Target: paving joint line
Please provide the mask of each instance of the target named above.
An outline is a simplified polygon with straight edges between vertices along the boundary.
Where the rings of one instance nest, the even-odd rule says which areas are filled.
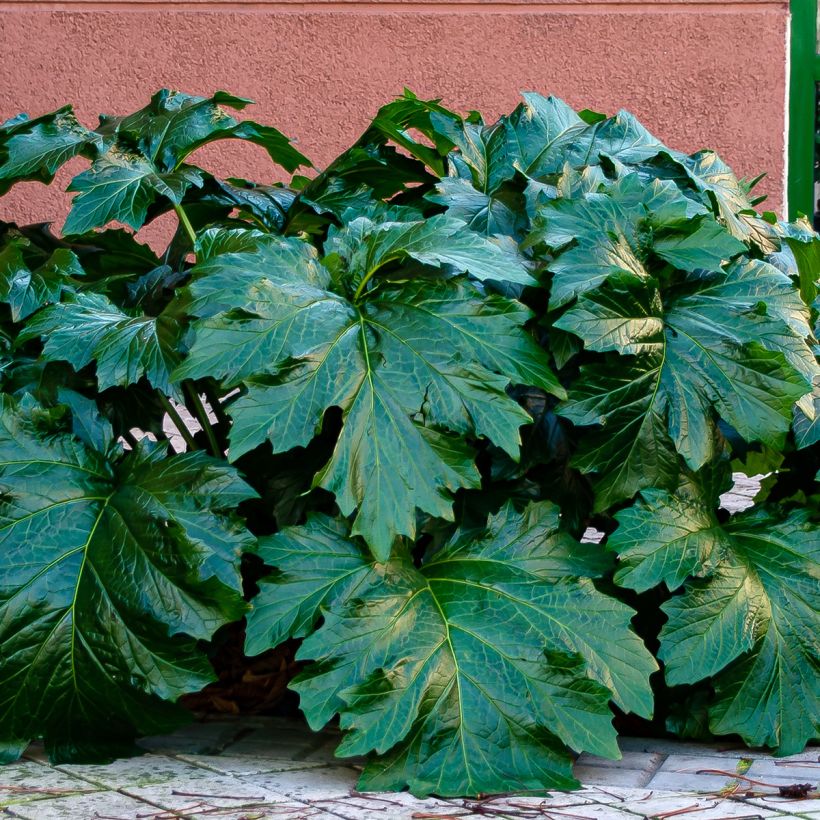
[[[650,763],[643,771],[647,775],[646,780],[641,782],[639,788],[646,787],[651,781],[663,765],[669,758],[670,754],[657,753],[658,760],[654,763]]]
[[[122,795],[143,804],[157,809],[161,812],[175,817],[179,820],[183,820],[186,816],[175,810],[169,810],[158,804],[150,801],[138,795],[132,794],[126,791],[126,787],[121,787],[113,790]],[[168,820],[172,820],[172,818],[168,818]]]
[[[216,770],[197,761],[193,761],[182,759],[177,754],[161,755],[212,773],[216,772],[223,776],[226,776],[244,784],[248,784],[250,779],[259,776],[256,774],[240,774],[233,772],[226,772],[222,770]],[[284,794],[281,794],[289,801],[307,809],[313,810],[317,807],[299,798]],[[299,772],[320,770],[324,768],[331,768],[333,764],[326,764],[319,766],[308,766],[304,768],[292,769],[286,771],[299,771]],[[326,809],[320,809],[344,820],[349,820],[349,818]],[[180,815],[185,818],[192,817],[194,815]],[[261,774],[271,774],[280,772],[271,772],[269,773],[258,773]],[[349,793],[347,797],[353,797],[353,793]],[[278,805],[275,803],[271,803],[272,807]],[[236,809],[242,810],[241,805]],[[315,750],[311,749],[308,753]],[[324,802],[320,800],[315,802]],[[322,744],[316,747],[319,748]]]

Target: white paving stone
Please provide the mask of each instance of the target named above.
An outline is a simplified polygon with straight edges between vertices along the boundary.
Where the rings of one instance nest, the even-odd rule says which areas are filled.
[[[232,756],[269,757],[303,760],[325,748],[329,744],[325,735],[313,735],[301,727],[297,728],[293,727],[288,728],[274,725],[254,729],[244,734],[237,740],[225,748],[225,753]]]
[[[6,812],[9,816],[31,820],[96,820],[96,818],[116,818],[116,820],[140,820],[158,811],[144,803],[113,791],[107,791],[90,794],[45,800],[7,808]]]
[[[711,793],[719,791],[738,779],[738,771],[745,773],[750,761],[741,756],[731,757],[687,755],[681,754],[673,754],[666,758],[657,772],[646,785],[651,789],[669,791],[701,793]]]
[[[244,778],[244,782],[252,782],[272,791],[300,800],[309,802],[326,799],[332,800],[350,796],[355,790],[359,773],[352,768],[335,766],[285,772],[277,772],[261,774],[248,778]]]
[[[680,816],[686,818],[697,810],[704,811],[712,809],[722,802],[719,798],[683,793],[655,791],[637,799],[629,799],[620,804],[620,808],[643,817],[652,818],[683,810],[690,810]],[[755,813],[751,810],[750,815]]]
[[[575,773],[585,785],[576,792],[504,797],[483,805],[467,800],[418,800],[406,793],[361,795],[355,789],[362,761],[334,758],[341,735],[335,730],[311,734],[303,724],[285,719],[264,717],[202,721],[172,735],[143,741],[155,753],[102,766],[48,765],[41,746],[35,744],[27,750],[27,760],[0,770],[0,785],[21,785],[34,789],[51,787],[55,792],[16,795],[0,793],[0,811],[7,802],[6,816],[36,820],[93,820],[97,816],[128,820],[172,819],[189,820],[378,820],[408,820],[420,816],[482,820],[491,806],[495,817],[523,816],[551,820],[630,820],[654,818],[677,820],[729,820],[745,818],[820,820],[820,799],[788,800],[778,797],[723,797],[719,791],[736,780],[738,766],[747,776],[776,786],[820,780],[817,747],[784,760],[727,744],[700,744],[637,738],[622,738],[623,759],[615,761],[584,754],[576,762]],[[766,791],[767,787],[744,783],[742,790]],[[68,794],[57,790],[76,787],[81,792]],[[97,788],[98,792],[83,795],[82,790]],[[724,774],[703,772],[717,769]]]
[[[214,776],[212,772],[175,758],[148,754],[140,757],[121,759],[105,765],[61,764],[58,769],[67,774],[82,778],[106,788],[117,789],[180,781],[208,780]]]
[[[205,722],[194,723],[168,735],[143,738],[137,742],[148,751],[160,754],[179,753],[204,754],[217,754],[234,741],[246,729],[237,721],[209,721]]]
[[[576,778],[585,785],[616,786],[623,786],[635,788],[639,788],[648,784],[652,778],[654,770],[646,770],[627,768],[599,767],[577,763],[574,767],[573,771]]]
[[[596,801],[593,796],[600,794],[597,790],[588,794],[586,789],[581,789],[576,791],[568,792],[553,791],[546,795],[540,796],[531,795],[519,796],[512,798],[516,801],[535,807],[548,805],[553,808],[568,808],[574,806],[586,805],[602,801]],[[462,801],[456,801],[460,805]]]
[[[748,758],[753,760],[759,758],[772,759],[772,753],[764,750],[750,750],[737,743],[717,743],[705,744],[669,739],[629,737],[623,736],[619,738],[619,747],[624,751],[652,752],[667,755],[682,755],[698,757],[716,757],[724,759],[729,758]],[[820,751],[817,747],[810,747],[801,753],[789,756],[788,761],[817,761]]]
[[[272,756],[265,756],[201,755],[181,755],[176,756],[181,760],[212,771],[235,776],[248,776],[262,773],[316,768],[327,764],[317,761],[297,760]]]
[[[814,761],[802,761],[790,759],[760,758],[755,760],[747,773],[750,776],[760,780],[770,780],[776,778],[786,778],[792,783],[811,783],[815,785],[820,785],[820,762]]]
[[[640,788],[616,786],[608,786],[604,787],[585,784],[581,790],[570,794],[581,795],[594,802],[617,805],[622,803],[640,801],[647,799],[654,795],[654,791],[644,788]]]
[[[751,820],[755,818],[780,818],[777,813],[764,809],[731,802],[727,800],[717,801],[714,807],[680,815],[681,820],[729,820],[733,818]]]
[[[547,800],[541,809],[544,817],[559,820],[569,817],[574,818],[588,818],[592,820],[636,820],[634,813],[626,812],[620,805],[607,805],[596,803],[589,803],[563,807],[551,805]],[[516,808],[517,800],[513,799],[508,801],[512,808]]]
[[[601,757],[584,753],[580,755],[577,762],[579,765],[599,767],[604,768],[652,770],[659,768],[665,759],[664,755],[650,752],[632,751],[624,751],[620,759],[613,759]]]
[[[734,773],[738,767],[745,768],[754,763],[754,759],[743,754],[724,755],[699,754],[701,755],[680,753],[668,755],[663,761],[659,769],[662,772],[689,772],[694,773],[700,770],[710,769],[727,771]]]
[[[705,774],[665,772],[661,771],[651,778],[647,787],[657,791],[664,791],[682,793],[711,795],[719,793],[724,789],[731,787],[737,780],[730,776]]]
[[[233,809],[239,813],[252,814],[251,809],[258,806],[262,812],[266,807],[273,809],[288,804],[295,805],[295,809],[303,808],[284,795],[264,786],[254,776],[253,781],[220,775],[200,768],[194,778],[182,778],[157,784],[124,786],[121,791],[130,797],[140,799],[164,809],[192,815],[197,813],[195,807]]]
[[[57,797],[63,795],[97,791],[98,787],[64,773],[38,762],[24,760],[0,767],[0,807]]]
[[[459,819],[481,817],[462,809],[460,801],[445,801],[432,798],[418,799],[406,793],[391,793],[389,794],[359,794],[345,798],[340,798],[331,803],[317,804],[325,807],[327,811],[345,820],[399,820],[409,820],[415,815],[422,814],[439,815],[443,818],[452,818],[457,814]]]
[[[807,814],[816,813],[820,814],[820,799],[812,796],[805,799],[788,799],[773,795],[770,797],[755,797],[748,800],[748,804],[775,810],[785,813],[790,813]]]

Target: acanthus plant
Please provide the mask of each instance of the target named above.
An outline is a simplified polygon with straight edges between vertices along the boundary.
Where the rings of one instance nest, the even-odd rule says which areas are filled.
[[[369,756],[359,787],[452,795],[573,787],[573,752],[618,755],[612,710],[662,722],[680,735],[740,735],[746,743],[792,754],[818,734],[817,664],[820,429],[814,332],[820,240],[804,220],[789,224],[755,211],[750,191],[712,151],[688,156],[666,148],[625,111],[610,118],[534,94],[492,126],[408,93],[383,108],[357,143],[318,173],[279,131],[229,114],[249,102],[221,92],[207,99],[162,90],[141,111],[85,128],[68,107],[36,119],[14,118],[0,128],[0,189],[31,179],[48,183],[66,160],[83,155],[91,165],[72,181],[73,205],[59,236],[46,225],[1,224],[0,250],[3,350],[0,450],[0,743],[6,761],[42,736],[53,761],[100,760],[131,751],[136,736],[170,730],[190,717],[175,701],[213,680],[206,644],[222,626],[245,618],[248,656],[299,638],[303,669],[292,685],[313,728],[337,718],[346,735],[338,754]],[[219,179],[187,161],[198,147],[222,138],[254,141],[294,178],[288,185]],[[729,517],[719,505],[734,470],[768,474],[751,510]],[[134,236],[145,224],[172,210],[180,226],[161,255]],[[581,540],[588,525],[604,532],[602,545]],[[186,444],[177,453],[168,436],[173,425]]]

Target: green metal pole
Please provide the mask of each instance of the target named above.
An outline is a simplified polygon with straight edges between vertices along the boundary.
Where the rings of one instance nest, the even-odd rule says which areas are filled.
[[[788,200],[789,218],[794,220],[800,212],[812,217],[814,211],[815,107],[817,61],[817,0],[791,0],[790,71],[788,157]]]

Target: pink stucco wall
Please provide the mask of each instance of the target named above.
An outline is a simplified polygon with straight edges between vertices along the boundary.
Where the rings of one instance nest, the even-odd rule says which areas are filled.
[[[464,110],[478,108],[490,116],[512,109],[520,89],[558,94],[576,106],[609,111],[625,106],[672,146],[689,151],[707,146],[720,151],[742,176],[770,172],[760,189],[770,195],[770,207],[782,208],[788,6],[787,0],[763,0],[694,2],[690,0],[563,0],[554,3],[523,0],[320,0],[316,2],[274,0],[63,0],[0,0],[0,120],[24,110],[37,115],[72,100],[82,120],[95,124],[98,112],[122,113],[142,105],[156,88],[167,86],[202,94],[221,88],[259,101],[247,115],[274,124],[299,140],[299,147],[321,166],[361,133],[376,108],[407,85],[421,95],[442,96],[446,104]],[[66,208],[66,195],[32,183],[18,186],[0,202],[0,219],[43,220]],[[231,145],[228,149],[207,149],[203,162],[216,172],[265,179],[273,174],[262,151],[252,146]],[[57,178],[65,187],[67,173]]]

